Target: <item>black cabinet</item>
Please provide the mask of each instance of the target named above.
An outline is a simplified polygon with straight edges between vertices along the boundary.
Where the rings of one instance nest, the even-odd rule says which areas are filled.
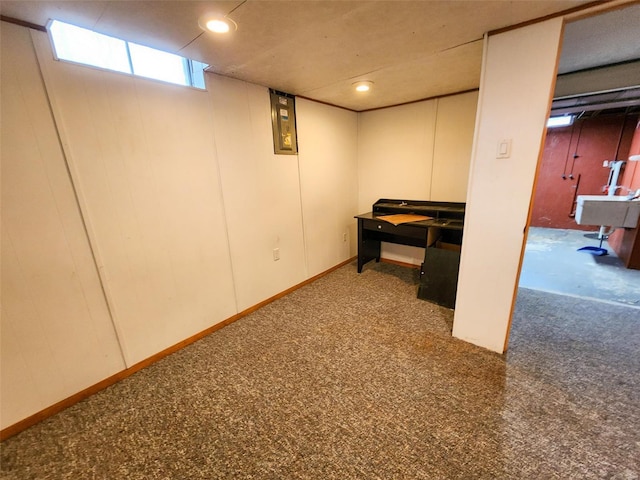
[[[418,290],[418,298],[424,299],[448,308],[454,308],[455,306],[460,257],[460,252],[454,250],[442,248],[425,248],[425,254],[424,261],[421,265],[420,278],[420,284]]]

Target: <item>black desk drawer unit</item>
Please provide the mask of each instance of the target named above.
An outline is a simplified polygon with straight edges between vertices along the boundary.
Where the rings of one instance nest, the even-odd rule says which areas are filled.
[[[380,237],[390,236],[395,237],[402,237],[408,239],[415,239],[420,242],[418,246],[422,246],[426,245],[428,229],[409,225],[395,225],[383,220],[369,220],[363,219],[363,229],[381,234]],[[382,242],[387,240],[381,238]]]

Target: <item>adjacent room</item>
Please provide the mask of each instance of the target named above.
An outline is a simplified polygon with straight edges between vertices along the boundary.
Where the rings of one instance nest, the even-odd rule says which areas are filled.
[[[615,212],[604,212],[605,218],[593,217],[590,208],[598,208],[591,200],[610,199],[631,205],[639,187],[640,171],[630,152],[637,151],[640,138],[639,108],[635,106],[608,109],[574,112],[575,122],[570,126],[549,128],[533,201],[532,214],[519,286],[557,293],[617,302],[638,307],[640,303],[640,270],[634,252],[636,218],[615,217]],[[607,222],[624,222],[615,226]],[[608,196],[608,191],[617,193]]]
[[[554,292],[640,306],[640,282],[635,233],[637,222],[633,215],[616,217],[615,212],[603,211],[604,218],[594,215],[597,202],[609,199],[620,209],[626,209],[625,198],[635,198],[640,187],[640,173],[636,159],[640,146],[639,105],[640,92],[630,71],[639,48],[628,28],[634,29],[634,16],[624,8],[569,23],[565,26],[562,51],[545,144],[537,178],[520,286]],[[577,51],[585,52],[578,57],[572,54]]]
[[[637,351],[640,346],[637,301],[584,301],[581,295],[537,284],[539,260],[529,261],[527,249],[539,231],[600,231],[577,211],[579,195],[607,195],[598,189],[618,164],[613,191],[632,207],[640,205],[630,194],[640,187],[638,118],[640,65],[640,6],[628,0],[486,1],[126,1],[1,1],[1,229],[0,478],[639,478]],[[640,245],[637,223],[605,222],[607,255],[574,252],[597,263],[617,258],[636,283]],[[414,215],[405,226],[379,222],[375,210]],[[549,117],[572,117],[570,126],[546,127]],[[606,322],[583,323],[584,318],[616,318],[616,329]],[[444,283],[424,283],[446,271]],[[600,238],[584,238],[584,245],[599,246]]]

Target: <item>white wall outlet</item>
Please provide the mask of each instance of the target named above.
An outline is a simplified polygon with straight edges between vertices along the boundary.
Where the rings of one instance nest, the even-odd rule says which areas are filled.
[[[343,237],[342,238],[343,242],[346,242],[347,240],[347,233],[343,233]]]
[[[275,248],[274,250],[273,248],[273,259],[274,261],[278,261],[280,258],[280,253],[279,248]]]

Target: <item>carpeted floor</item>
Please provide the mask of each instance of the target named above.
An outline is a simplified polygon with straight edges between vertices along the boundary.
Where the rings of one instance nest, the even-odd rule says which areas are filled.
[[[637,309],[520,289],[508,355],[500,356],[450,337],[454,312],[415,298],[419,271],[388,264],[368,264],[359,276],[354,262],[277,301],[86,400],[2,443],[2,479],[613,479],[638,479],[640,468],[640,316]]]

